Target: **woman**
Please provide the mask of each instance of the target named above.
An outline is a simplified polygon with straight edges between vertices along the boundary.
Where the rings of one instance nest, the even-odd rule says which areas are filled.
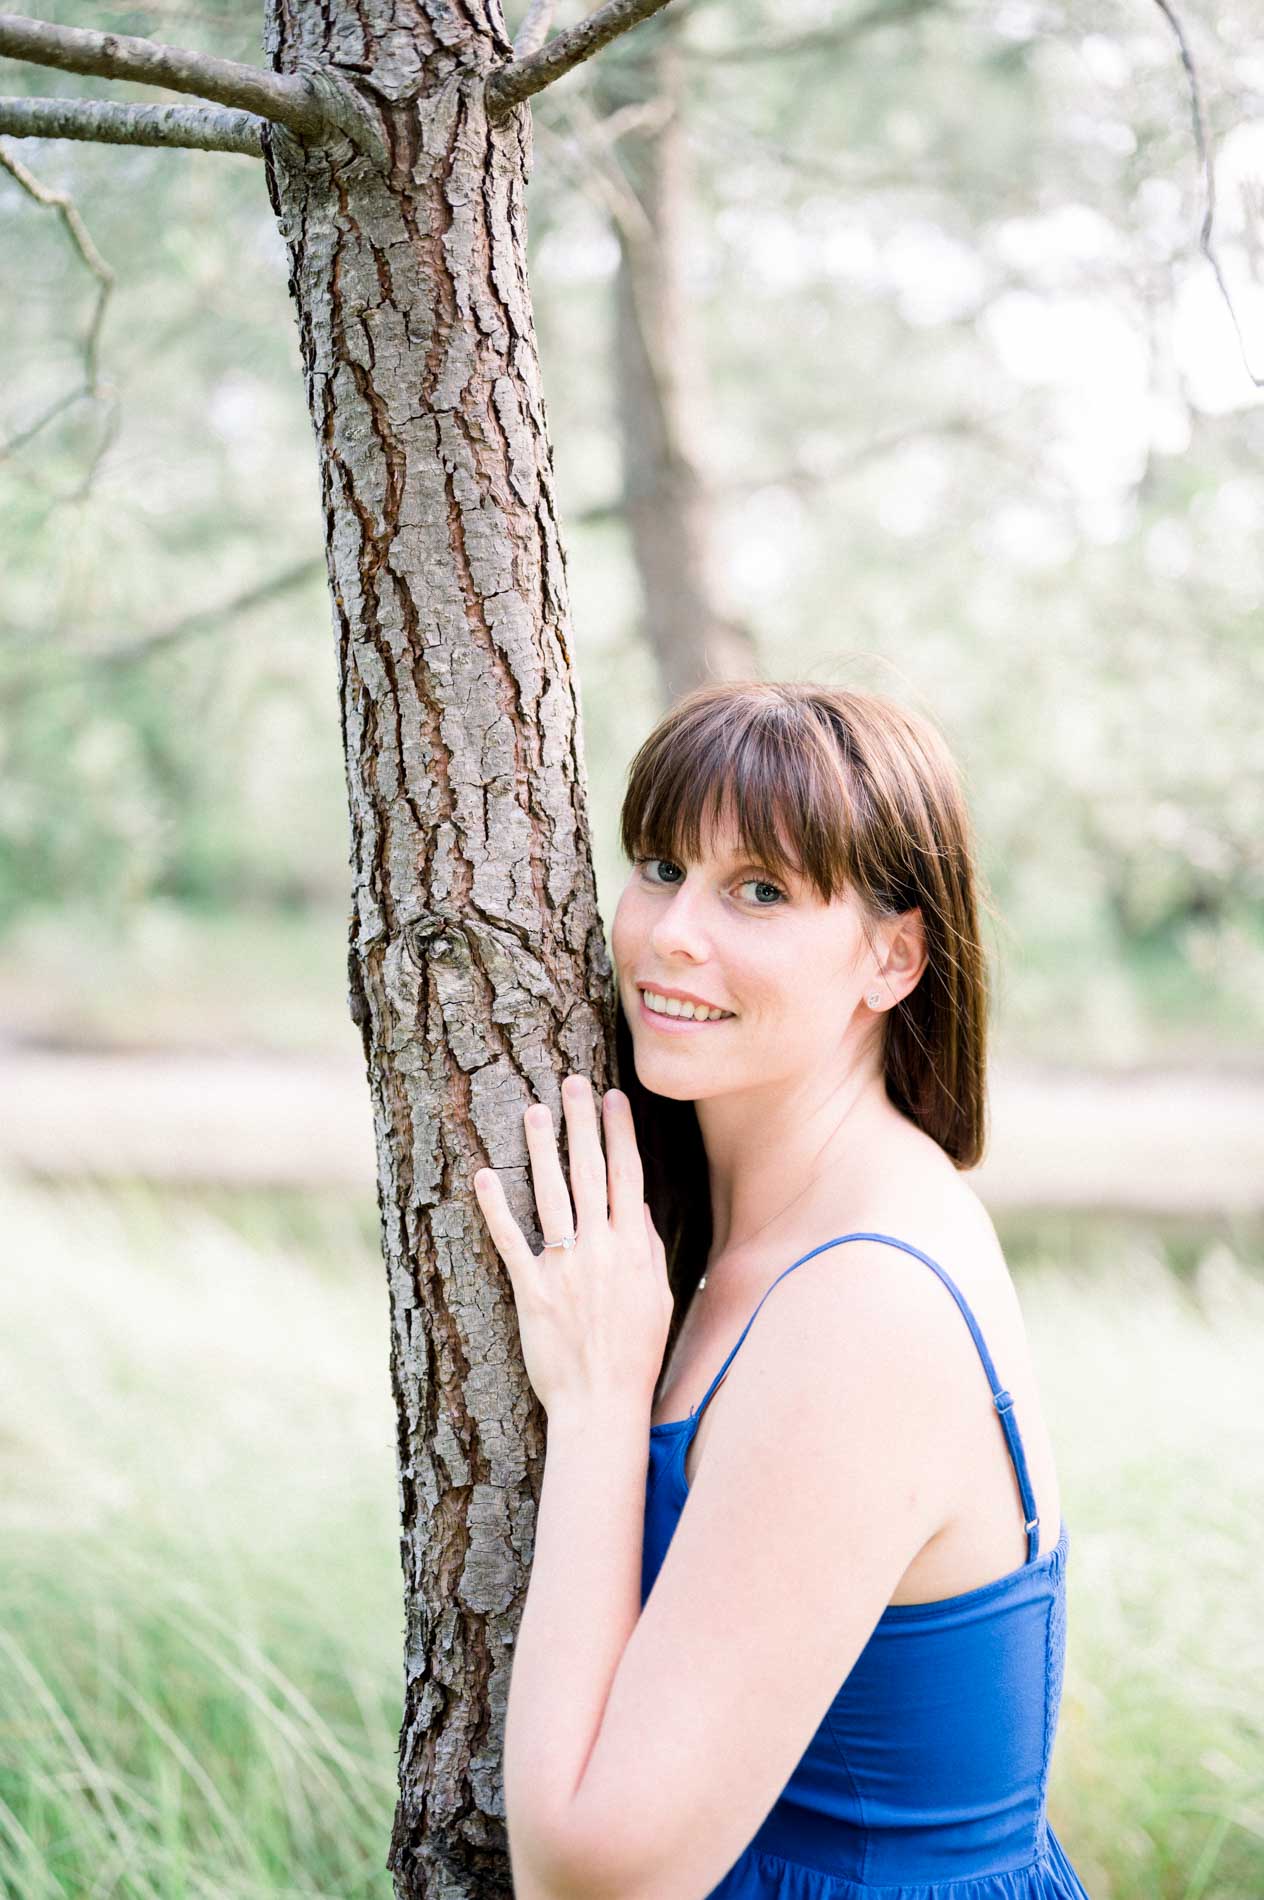
[[[571,1187],[562,1174],[549,1109],[535,1104],[524,1119],[544,1249],[537,1258],[512,1218],[493,1170],[475,1176],[480,1204],[513,1283],[528,1374],[549,1415],[548,1446],[532,1569],[508,1701],[503,1769],[516,1900],[882,1900],[1083,1900],[1084,1891],[1044,1815],[1062,1675],[1067,1545],[1055,1467],[1015,1293],[991,1221],[964,1176],[984,1148],[986,991],[969,823],[951,756],[932,725],[880,696],[806,684],[739,682],[702,687],[669,711],[632,761],[621,838],[633,867],[612,924],[623,1091],[607,1091],[599,1115],[584,1077],[563,1082]]]

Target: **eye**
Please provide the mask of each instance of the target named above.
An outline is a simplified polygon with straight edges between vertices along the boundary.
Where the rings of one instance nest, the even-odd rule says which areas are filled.
[[[676,870],[681,869],[673,861],[659,857],[640,857],[634,861],[638,868],[651,865],[667,865]],[[661,879],[650,875],[648,881],[652,883],[661,883]]]
[[[743,881],[747,884],[751,884],[764,891],[771,891],[776,899],[784,901],[787,894],[769,880],[762,878],[751,878]],[[775,903],[761,903],[756,904],[756,908],[770,908],[777,907]]]
[[[777,885],[767,878],[759,877],[750,877],[740,881],[738,889],[750,884],[763,892],[772,892],[772,901],[755,900],[754,908],[775,908],[780,903],[788,901],[787,894]],[[635,866],[639,869],[650,866],[667,866],[670,871],[681,872],[681,867],[668,858],[647,856],[634,859]],[[647,881],[661,888],[676,888],[678,879],[664,879],[650,872],[646,872]]]

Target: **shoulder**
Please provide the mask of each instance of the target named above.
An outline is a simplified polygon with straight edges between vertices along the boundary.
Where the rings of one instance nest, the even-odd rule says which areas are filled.
[[[856,1237],[823,1248],[771,1287],[704,1418],[708,1441],[699,1472],[709,1465],[713,1478],[766,1466],[769,1477],[782,1459],[837,1472],[848,1470],[858,1446],[873,1480],[898,1486],[917,1473],[926,1502],[938,1496],[947,1515],[953,1494],[953,1434],[943,1426],[973,1391],[980,1374],[977,1353],[957,1303],[936,1273],[917,1255],[883,1240]],[[853,1232],[884,1232],[902,1239],[890,1226]],[[925,1522],[922,1536],[934,1534],[938,1521]],[[919,1235],[912,1243],[930,1254]]]
[[[816,1373],[836,1392],[840,1376],[846,1370],[853,1392],[863,1393],[882,1382],[888,1372],[898,1372],[901,1385],[914,1377],[924,1390],[941,1384],[936,1371],[956,1358],[955,1343],[960,1335],[971,1344],[963,1318],[936,1265],[960,1288],[960,1279],[950,1263],[957,1252],[945,1230],[938,1233],[907,1220],[851,1230],[851,1235],[802,1262],[771,1290],[732,1371],[749,1351],[752,1381],[789,1369],[799,1389]]]
[[[920,1314],[933,1328],[936,1314],[962,1321],[940,1275],[946,1275],[970,1302],[1009,1281],[1008,1269],[994,1224],[971,1184],[933,1143],[918,1133],[915,1138],[926,1148],[897,1154],[888,1165],[874,1169],[863,1199],[850,1196],[815,1220],[818,1231],[840,1237],[841,1245],[827,1246],[789,1274],[773,1299],[794,1287],[794,1300],[836,1302],[850,1317],[866,1316],[879,1326],[886,1319],[916,1320]]]
[[[888,1412],[897,1401],[910,1429],[920,1420],[933,1434],[949,1409],[974,1398],[980,1373],[979,1356],[965,1316],[941,1275],[947,1275],[986,1337],[1010,1338],[1019,1318],[1007,1264],[992,1222],[972,1188],[958,1177],[948,1185],[905,1183],[902,1193],[880,1192],[833,1228],[839,1244],[823,1246],[771,1287],[725,1380],[731,1413],[743,1405],[745,1392],[757,1409],[775,1392],[788,1391],[802,1413],[816,1397],[820,1429],[853,1430],[858,1410]]]

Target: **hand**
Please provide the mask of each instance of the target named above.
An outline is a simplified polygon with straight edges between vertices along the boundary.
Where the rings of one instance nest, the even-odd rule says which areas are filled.
[[[524,1122],[540,1228],[546,1241],[575,1234],[574,1247],[533,1253],[511,1212],[495,1169],[479,1169],[473,1178],[476,1195],[493,1240],[508,1271],[516,1301],[524,1361],[530,1382],[548,1414],[560,1403],[583,1409],[616,1396],[650,1407],[661,1364],[673,1307],[664,1247],[643,1197],[643,1173],[628,1097],[618,1089],[605,1092],[602,1107],[608,1164],[602,1150],[592,1087],[584,1076],[572,1073],[561,1085],[572,1169],[570,1191],[563,1174],[549,1108],[537,1102],[524,1111]]]

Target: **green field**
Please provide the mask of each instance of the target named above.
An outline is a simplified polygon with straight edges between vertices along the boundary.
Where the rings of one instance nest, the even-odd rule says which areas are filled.
[[[382,1864],[392,1814],[402,1626],[395,1524],[393,1425],[386,1367],[386,1302],[372,1207],[315,1197],[175,1196],[143,1188],[44,1187],[0,1184],[6,1270],[0,1280],[0,1533],[0,1892],[27,1900],[256,1900],[257,1895],[358,1900],[391,1892]],[[1094,1900],[1256,1900],[1264,1890],[1264,1656],[1257,1588],[1264,1561],[1258,1478],[1264,1459],[1264,1275],[1259,1234],[1064,1220],[1011,1225],[1003,1234],[1017,1271],[1057,1442],[1071,1547],[1068,1667],[1050,1813]]]

